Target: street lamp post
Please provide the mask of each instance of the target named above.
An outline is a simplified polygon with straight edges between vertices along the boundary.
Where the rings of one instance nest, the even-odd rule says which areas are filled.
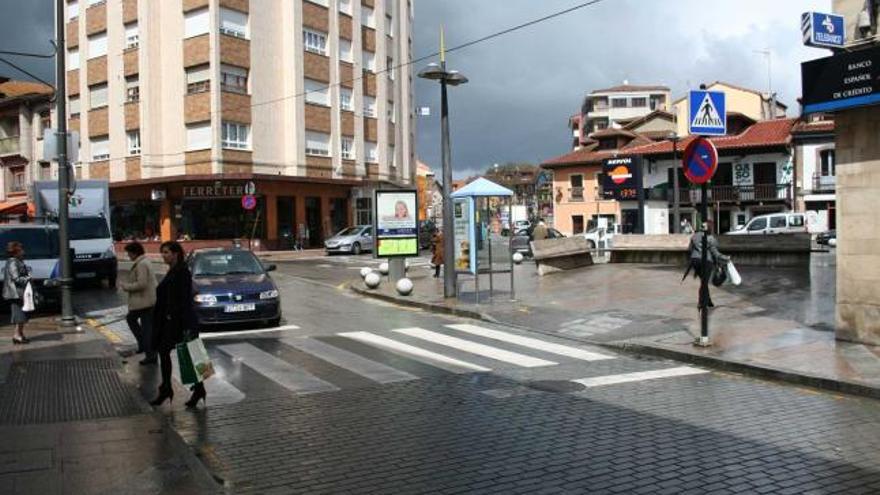
[[[57,0],[56,5],[56,93],[55,91],[57,122],[57,150],[59,193],[58,222],[59,226],[60,268],[60,276],[62,311],[60,326],[66,328],[74,327],[76,323],[73,311],[72,298],[72,259],[69,247],[69,231],[68,208],[70,181],[67,151],[66,79],[65,56],[66,50],[65,35],[66,29],[64,11],[64,0]]]
[[[456,274],[453,260],[454,254],[453,206],[451,198],[452,186],[452,178],[448,114],[447,85],[456,86],[469,82],[466,77],[454,70],[450,71],[446,69],[445,57],[441,48],[441,64],[431,63],[417,75],[421,78],[439,81],[441,86],[441,153],[443,184],[442,192],[443,196],[443,215],[444,283],[444,297],[449,298],[456,296]]]

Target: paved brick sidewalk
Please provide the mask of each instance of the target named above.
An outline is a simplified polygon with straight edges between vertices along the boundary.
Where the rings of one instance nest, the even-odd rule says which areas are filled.
[[[680,272],[676,268],[648,265],[600,265],[543,277],[535,276],[533,264],[525,263],[515,268],[516,300],[511,300],[507,276],[496,276],[496,296],[490,299],[488,291],[481,291],[479,305],[468,280],[456,301],[442,298],[442,281],[420,274],[413,275],[415,290],[411,296],[400,296],[387,281],[377,290],[367,290],[361,280],[351,282],[352,288],[361,294],[441,312],[458,314],[517,326],[589,342],[681,359],[844,392],[880,397],[880,348],[836,341],[828,320],[833,317],[833,295],[828,294],[823,280],[802,282],[785,270],[750,273],[756,287],[713,289],[713,297],[717,306],[710,318],[713,347],[706,349],[693,346],[692,342],[699,333],[698,315],[693,298],[698,283],[689,279],[682,284]],[[483,275],[480,288],[488,287],[488,279]]]
[[[0,327],[0,474],[0,494],[161,494],[213,493],[217,491],[217,485],[179,436],[139,396],[134,385],[124,381],[119,372],[120,362],[116,352],[103,337],[88,329],[66,333],[58,331],[52,318],[38,318],[28,323],[27,332],[33,343],[23,346],[11,345],[11,327]]]

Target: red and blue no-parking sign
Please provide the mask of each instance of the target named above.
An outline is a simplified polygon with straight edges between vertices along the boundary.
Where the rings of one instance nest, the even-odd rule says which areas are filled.
[[[242,197],[241,204],[244,209],[249,211],[254,209],[257,205],[257,200],[255,196],[251,194],[247,194]]]
[[[683,167],[685,176],[691,183],[699,185],[704,184],[711,180],[717,170],[718,162],[718,155],[717,150],[712,142],[705,138],[701,137],[697,137],[685,148],[683,159]]]

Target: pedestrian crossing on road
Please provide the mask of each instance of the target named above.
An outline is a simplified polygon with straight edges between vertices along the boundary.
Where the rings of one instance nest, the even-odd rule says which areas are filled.
[[[208,341],[209,353],[216,359],[218,371],[209,386],[223,397],[220,404],[244,399],[256,380],[271,383],[268,387],[300,395],[406,382],[443,374],[494,373],[510,378],[522,376],[517,374],[559,369],[558,374],[568,374],[566,380],[589,387],[689,376],[708,372],[697,368],[667,366],[656,370],[621,373],[618,365],[615,372],[601,363],[617,358],[613,355],[580,346],[555,342],[550,338],[538,338],[472,324],[452,324],[433,329],[414,327],[390,329],[378,332],[358,331],[327,335],[297,336],[279,333],[275,339],[246,340],[255,336],[244,334]],[[606,374],[584,378],[583,366],[599,366],[592,371]],[[225,373],[224,365],[230,365],[235,369]]]

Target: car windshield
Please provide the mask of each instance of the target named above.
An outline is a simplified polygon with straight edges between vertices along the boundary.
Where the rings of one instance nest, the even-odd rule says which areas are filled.
[[[69,223],[69,236],[70,240],[81,240],[94,239],[109,238],[110,234],[108,224],[106,219],[101,217],[87,217],[83,218],[70,218]]]
[[[258,259],[251,253],[246,251],[224,251],[220,252],[205,252],[195,254],[192,264],[192,270],[193,276],[222,276],[240,274],[260,274],[264,272],[262,265]]]
[[[25,259],[51,259],[59,257],[59,248],[58,233],[57,229],[25,228],[0,229],[0,246],[5,246],[12,241],[17,241],[23,244],[25,252]],[[7,259],[8,257],[5,248],[0,251],[0,259]]]
[[[362,228],[358,227],[350,227],[343,230],[336,234],[337,237],[349,236],[357,234],[360,230]]]

